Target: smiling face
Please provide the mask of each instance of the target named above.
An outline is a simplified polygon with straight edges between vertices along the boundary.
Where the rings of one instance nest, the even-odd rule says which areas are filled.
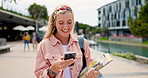
[[[70,32],[71,33],[73,26],[74,22],[73,24],[73,17],[72,13],[68,12],[64,12],[66,13],[62,13],[58,14],[57,18],[56,16],[55,25],[57,30],[56,35],[60,37],[60,38],[64,38],[67,37],[65,38],[69,37]]]

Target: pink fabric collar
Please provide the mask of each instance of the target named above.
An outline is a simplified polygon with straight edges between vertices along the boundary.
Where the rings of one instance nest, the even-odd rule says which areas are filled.
[[[56,45],[59,41],[60,44],[62,42],[59,40],[52,34],[49,39],[51,40],[52,45]],[[74,42],[78,42],[77,36],[75,35],[70,34],[70,39],[68,45],[70,45]]]

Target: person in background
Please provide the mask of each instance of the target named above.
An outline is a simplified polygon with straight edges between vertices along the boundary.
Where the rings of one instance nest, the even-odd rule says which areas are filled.
[[[38,42],[37,41],[37,33],[34,31],[32,34],[32,41],[33,49],[36,49],[37,47]]]
[[[77,36],[73,34],[74,28],[74,15],[72,10],[69,6],[65,5],[61,5],[57,7],[52,14],[49,19],[48,31],[46,33],[42,41],[39,43],[37,51],[36,61],[35,70],[34,72],[37,78],[78,78],[78,76],[82,68],[83,63],[82,60],[82,53],[79,44]],[[85,57],[87,65],[92,61],[90,52],[89,45],[86,39],[84,39],[84,43]],[[92,67],[92,69],[89,69],[89,71],[86,75],[85,78],[98,78],[98,76],[100,73],[99,71],[95,71]],[[68,53],[66,52],[76,52],[76,57],[77,58],[73,59],[64,60],[64,53]],[[74,64],[74,66],[68,66],[72,64],[73,62]]]
[[[29,51],[30,49],[29,45],[30,41],[30,36],[27,31],[26,33],[25,31],[23,38],[22,38],[24,41],[24,52],[26,48],[27,45]]]

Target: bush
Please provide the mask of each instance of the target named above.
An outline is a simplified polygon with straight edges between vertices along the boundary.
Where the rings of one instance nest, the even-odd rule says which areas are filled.
[[[148,45],[148,40],[142,43],[143,44]]]
[[[103,37],[98,40],[109,40],[109,38]]]
[[[125,58],[131,60],[135,60],[136,62],[136,58],[134,54],[129,52],[125,53],[119,53],[115,52],[111,54],[113,55]]]

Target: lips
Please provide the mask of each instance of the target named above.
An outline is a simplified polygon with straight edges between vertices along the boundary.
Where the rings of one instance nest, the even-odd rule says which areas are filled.
[[[67,33],[69,31],[67,30],[61,30],[65,33]]]

